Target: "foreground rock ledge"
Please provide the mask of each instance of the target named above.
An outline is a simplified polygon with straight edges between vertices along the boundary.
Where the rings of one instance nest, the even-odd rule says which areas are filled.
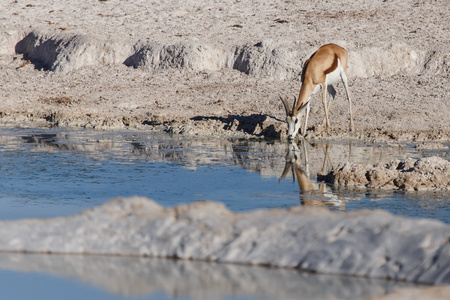
[[[231,213],[221,203],[203,202],[171,208],[164,208],[145,198],[134,197],[113,200],[101,206],[85,211],[73,216],[46,220],[31,220],[0,222],[0,251],[18,252],[129,255],[165,257],[294,268],[323,273],[389,278],[414,282],[438,284],[450,283],[450,226],[437,221],[422,219],[412,219],[395,216],[383,211],[361,211],[343,214],[333,213],[321,208],[299,207],[289,210],[263,210],[242,214]]]
[[[450,162],[437,156],[427,158],[417,159],[409,158],[405,160],[393,160],[386,164],[365,165],[350,163],[342,164],[325,176],[319,176],[320,178],[336,186],[345,186],[375,188],[390,189],[396,189],[409,191],[428,190],[450,190]]]

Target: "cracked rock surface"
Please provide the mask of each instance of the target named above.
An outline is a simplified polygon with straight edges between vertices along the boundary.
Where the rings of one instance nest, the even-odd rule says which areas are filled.
[[[404,160],[392,160],[386,164],[365,165],[350,163],[341,164],[334,170],[322,178],[337,186],[345,186],[375,188],[390,189],[396,189],[409,191],[430,190],[450,190],[450,161],[436,156],[426,158],[416,159],[409,158]]]
[[[0,251],[12,252],[123,255],[161,257],[292,268],[323,273],[386,278],[432,284],[450,284],[450,226],[433,220],[398,217],[382,211],[360,211],[349,213],[332,213],[325,209],[310,207],[299,207],[288,210],[262,210],[240,214],[228,211],[221,203],[203,202],[171,208],[165,208],[146,198],[133,197],[113,200],[105,204],[69,217],[41,220],[25,220],[0,223]]]

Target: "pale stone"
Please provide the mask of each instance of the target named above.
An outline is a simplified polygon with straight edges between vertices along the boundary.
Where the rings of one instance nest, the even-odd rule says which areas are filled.
[[[408,190],[448,190],[450,187],[450,162],[437,156],[427,158],[415,159],[410,158],[403,160],[393,160],[386,164],[365,165],[350,163],[340,165],[324,177],[325,180],[337,186],[350,186],[376,188]]]
[[[293,268],[323,273],[376,277],[435,284],[450,283],[450,226],[437,221],[422,219],[412,219],[395,216],[383,211],[361,211],[344,214],[332,213],[325,209],[304,207],[287,210],[263,210],[242,214],[231,213],[221,203],[203,202],[171,208],[164,208],[145,198],[134,197],[126,199],[117,199],[70,217],[41,220],[0,222],[0,251],[19,252],[122,255],[164,257]]]
[[[54,71],[70,72],[85,66],[92,67],[111,64],[120,64],[147,69],[179,69],[193,71],[215,71],[226,68],[231,68],[252,76],[261,77],[268,76],[283,80],[297,77],[301,70],[301,61],[306,61],[312,53],[301,53],[289,43],[281,41],[265,40],[255,43],[247,43],[223,47],[215,46],[205,43],[186,41],[178,43],[161,44],[144,42],[127,37],[107,37],[77,32],[65,33],[36,29],[27,33],[25,37],[17,43],[16,52],[23,54],[37,66]],[[378,47],[367,47],[354,49],[349,53],[352,63],[349,71],[355,77],[369,78],[375,76],[391,76],[397,74],[415,74],[422,70],[426,59],[426,51],[415,49],[403,43],[389,44]],[[10,38],[8,34],[1,34],[0,40]],[[7,51],[2,47],[0,53]]]

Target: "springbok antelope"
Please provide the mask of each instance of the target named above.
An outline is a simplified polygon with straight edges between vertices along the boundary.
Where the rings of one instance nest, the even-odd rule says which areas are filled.
[[[328,90],[333,99],[336,93],[332,85],[341,78],[345,88],[349,104],[350,120],[350,130],[353,131],[353,127],[352,108],[350,95],[348,87],[347,71],[348,63],[348,55],[346,49],[334,44],[327,44],[320,47],[305,63],[303,67],[301,78],[302,85],[296,102],[294,98],[293,108],[291,109],[287,99],[280,97],[286,111],[288,127],[288,139],[293,139],[300,128],[301,119],[304,111],[306,108],[306,117],[304,126],[301,134],[305,135],[310,109],[310,98],[312,94],[316,94],[322,87],[322,98],[325,114],[326,129],[328,130],[330,126],[328,115],[332,99],[331,98],[326,106],[326,91]]]

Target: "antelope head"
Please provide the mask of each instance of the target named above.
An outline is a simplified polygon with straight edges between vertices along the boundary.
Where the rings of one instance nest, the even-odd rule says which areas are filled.
[[[290,107],[287,98],[282,98],[280,95],[280,100],[281,100],[285,109],[286,115],[286,121],[288,125],[288,129],[287,134],[288,140],[290,140],[294,139],[300,128],[300,123],[299,113],[296,112],[296,99],[294,96],[294,101],[292,109]]]

